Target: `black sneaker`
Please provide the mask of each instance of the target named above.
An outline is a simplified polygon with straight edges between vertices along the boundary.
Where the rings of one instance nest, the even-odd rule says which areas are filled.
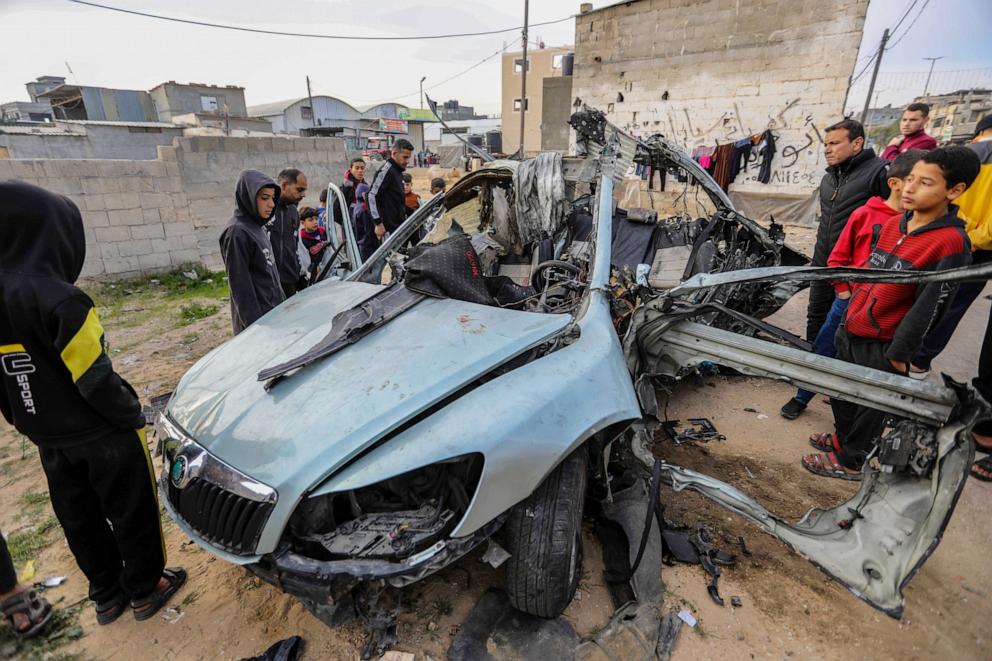
[[[780,412],[783,418],[790,420],[795,420],[800,416],[807,407],[807,405],[792,397],[781,409]]]

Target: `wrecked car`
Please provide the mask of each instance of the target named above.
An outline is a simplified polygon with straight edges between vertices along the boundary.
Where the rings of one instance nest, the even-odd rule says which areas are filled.
[[[166,509],[186,534],[207,551],[249,570],[294,597],[330,625],[369,605],[384,585],[403,587],[448,566],[497,533],[508,553],[504,586],[514,607],[541,617],[556,617],[570,603],[581,574],[583,505],[590,482],[611,480],[605,465],[622,458],[656,468],[675,489],[695,489],[781,539],[864,600],[894,617],[903,611],[902,589],[937,545],[966,478],[973,452],[968,431],[988,409],[967,387],[920,382],[814,355],[804,341],[763,321],[796,293],[803,278],[825,277],[786,244],[781,226],[763,227],[740,214],[704,170],[662,137],[639,141],[608,124],[602,114],[585,108],[572,117],[580,155],[565,158],[549,152],[523,161],[492,161],[426,203],[362,265],[346,222],[344,239],[321,270],[325,280],[301,292],[201,359],[182,379],[156,427],[165,461],[161,481]],[[832,509],[813,509],[797,524],[781,520],[739,490],[708,476],[657,460],[648,447],[657,412],[655,384],[676,382],[709,362],[884,409],[898,417],[884,437],[856,496]],[[635,165],[678,171],[715,209],[703,218],[684,212],[660,219],[649,209],[617,209],[613,189]]]

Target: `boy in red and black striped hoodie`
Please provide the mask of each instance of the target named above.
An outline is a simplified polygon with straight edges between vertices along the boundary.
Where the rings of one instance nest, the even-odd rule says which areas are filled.
[[[957,217],[957,207],[951,203],[967,189],[978,175],[980,164],[974,152],[963,147],[948,147],[930,151],[918,161],[906,179],[901,198],[906,213],[884,222],[865,267],[898,270],[940,270],[967,265],[971,260],[970,245],[963,220]],[[877,283],[862,283],[854,286],[846,316],[835,337],[837,359],[888,372],[908,376],[908,363],[919,349],[926,333],[938,319],[956,285],[946,283],[917,285]],[[866,457],[884,429],[887,413],[834,398],[832,402],[836,431],[833,447],[839,451],[803,457],[803,466],[817,474],[857,480]]]

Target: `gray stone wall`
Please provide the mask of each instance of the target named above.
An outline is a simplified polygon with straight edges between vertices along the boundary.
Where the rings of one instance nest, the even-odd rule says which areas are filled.
[[[841,119],[865,19],[868,0],[826,0],[814,3],[785,0],[700,0],[642,0],[576,16],[574,96],[606,112],[611,121],[636,135],[664,134],[688,150],[703,145],[724,144],[770,128],[779,137],[769,184],[756,182],[757,168],[752,166],[738,177],[731,190],[760,194],[808,195],[818,184],[824,168],[821,139],[825,126]]]
[[[89,277],[133,275],[167,269],[184,263],[201,262],[215,269],[221,266],[218,237],[234,208],[234,189],[240,171],[255,168],[274,177],[284,167],[297,167],[308,176],[311,188],[301,205],[317,206],[319,191],[331,180],[339,182],[348,162],[343,140],[332,138],[268,138],[194,137],[175,139],[173,146],[159,147],[159,158],[152,161],[110,160],[0,160],[0,180],[12,178],[27,181],[71,198],[81,210],[86,234],[87,254],[83,275]]]
[[[183,135],[183,127],[168,128],[164,127],[145,128],[139,127],[67,124],[79,134],[71,135],[67,133],[55,135],[0,134],[0,146],[7,148],[8,158],[17,159],[111,159],[152,160],[157,158],[157,147],[161,145],[171,145],[174,139]]]

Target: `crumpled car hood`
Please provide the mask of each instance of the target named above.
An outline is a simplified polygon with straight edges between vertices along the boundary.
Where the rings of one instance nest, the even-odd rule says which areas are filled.
[[[213,455],[294,500],[307,489],[409,419],[500,364],[547,339],[566,326],[571,317],[511,311],[448,299],[427,299],[349,347],[306,368],[266,391],[256,377],[260,368],[279,363],[305,351],[328,332],[334,315],[368,298],[382,287],[356,282],[327,282],[298,294],[196,364],[179,383],[167,411],[172,420]]]

